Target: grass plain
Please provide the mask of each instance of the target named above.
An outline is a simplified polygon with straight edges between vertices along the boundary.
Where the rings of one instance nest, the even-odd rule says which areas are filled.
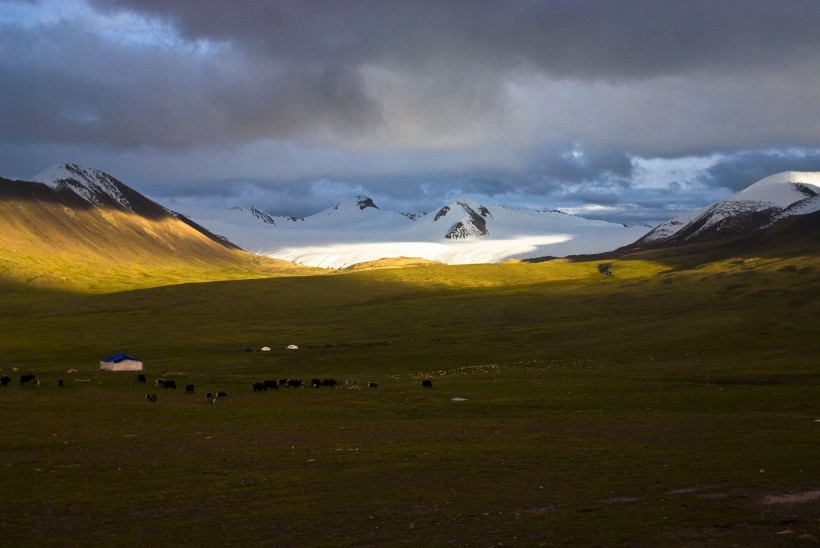
[[[433,265],[342,273],[165,285],[169,278],[139,275],[101,282],[88,291],[7,284],[0,307],[0,366],[13,382],[0,390],[1,440],[0,537],[7,546],[265,545],[270,546],[749,546],[810,545],[820,537],[820,336],[820,264],[814,255],[768,255],[704,262],[657,258],[609,260],[613,277],[601,275],[594,260],[464,266]],[[144,359],[149,380],[164,376],[197,387],[194,395],[136,384],[135,374],[98,371],[99,357],[125,351]],[[293,389],[254,393],[250,383],[270,378],[359,379],[362,388]],[[41,386],[19,386],[18,375],[32,371],[42,380]],[[208,404],[204,392],[226,390],[229,398]],[[156,405],[144,400],[147,390],[159,396]],[[433,390],[419,387],[424,377],[433,380]]]

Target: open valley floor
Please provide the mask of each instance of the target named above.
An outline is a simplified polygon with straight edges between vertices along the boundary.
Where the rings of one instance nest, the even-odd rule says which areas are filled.
[[[820,290],[815,259],[768,257],[704,264],[695,268],[649,260],[610,260],[611,276],[602,275],[595,261],[382,269],[326,275],[186,284],[93,294],[12,287],[0,307],[0,367],[11,382],[0,390],[0,418],[4,432],[0,513],[4,543],[21,546],[252,545],[289,546],[473,545],[662,546],[785,545],[820,538],[820,413],[817,323]],[[147,384],[136,383],[137,373],[99,371],[100,357],[122,351],[144,359]],[[303,378],[306,387],[254,392],[254,381]],[[336,378],[337,387],[310,388],[311,378]],[[156,378],[176,379],[177,391],[155,387]],[[36,374],[40,386],[18,383],[22,374]],[[204,395],[219,390],[228,395],[213,402]]]

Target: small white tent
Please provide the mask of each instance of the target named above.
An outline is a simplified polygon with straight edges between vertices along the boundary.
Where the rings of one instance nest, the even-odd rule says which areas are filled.
[[[143,362],[136,358],[123,354],[117,354],[100,359],[100,367],[102,370],[113,371],[139,371],[143,370]]]
[[[298,350],[298,346],[293,344],[289,345],[287,347],[288,350]]]

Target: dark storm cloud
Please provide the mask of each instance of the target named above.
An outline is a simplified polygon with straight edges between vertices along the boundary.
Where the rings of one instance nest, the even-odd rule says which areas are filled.
[[[820,51],[817,29],[820,21],[820,6],[815,0],[697,0],[670,2],[651,0],[582,0],[524,1],[472,0],[384,2],[380,0],[271,2],[266,0],[203,3],[198,0],[93,0],[93,4],[104,9],[130,9],[172,20],[187,37],[234,41],[274,56],[285,56],[303,63],[354,63],[371,62],[434,66],[443,63],[493,64],[500,67],[530,65],[563,78],[644,78],[695,69],[724,70],[726,66],[769,66],[798,53],[805,58],[815,58]]]
[[[284,79],[273,68],[249,67],[227,50],[218,60],[205,53],[167,51],[152,47],[115,44],[72,23],[62,23],[44,32],[6,28],[0,36],[0,79],[11,84],[0,87],[0,139],[7,141],[86,142],[117,147],[147,145],[166,147],[185,147],[211,141],[248,141],[275,133],[284,138],[325,126],[341,128],[364,125],[372,113],[362,100],[360,77],[332,67],[290,69]],[[345,109],[334,107],[343,102]]]
[[[497,139],[518,147],[519,127],[508,119],[517,109],[555,133],[553,144],[582,140],[593,146],[612,148],[615,141],[632,155],[673,155],[708,151],[724,145],[754,148],[768,145],[767,134],[793,132],[792,146],[808,146],[815,129],[804,114],[817,97],[795,90],[813,87],[820,76],[806,70],[820,55],[820,3],[813,1],[559,1],[545,2],[505,1],[395,2],[367,1],[234,2],[93,0],[92,5],[111,15],[127,9],[170,24],[183,41],[170,47],[146,43],[118,43],[70,22],[46,28],[4,29],[1,43],[3,90],[3,138],[104,143],[114,146],[195,146],[204,142],[239,143],[261,139],[331,139],[335,146],[381,149],[392,147],[431,148],[471,146],[475,141]],[[779,79],[803,79],[772,90],[770,83],[727,78],[727,74],[765,75],[770,70],[779,71]],[[526,86],[532,104],[516,105],[509,87]],[[559,86],[561,82],[599,82],[594,93]],[[747,108],[764,113],[755,125],[750,124]],[[532,79],[543,78],[552,83],[539,92]],[[783,103],[761,111],[779,91]],[[673,80],[688,74],[686,83]]]
[[[577,0],[542,2],[509,1],[387,2],[372,0],[341,2],[315,1],[285,2],[245,1],[204,5],[196,1],[95,0],[98,7],[127,8],[171,20],[187,39],[225,42],[248,54],[247,60],[259,67],[279,66],[278,75],[309,95],[322,81],[307,80],[302,87],[300,70],[333,71],[346,75],[323,97],[337,97],[326,107],[344,119],[364,108],[385,115],[385,134],[372,133],[374,117],[353,119],[370,124],[348,125],[348,134],[384,145],[396,141],[402,146],[444,145],[486,132],[513,133],[518,129],[493,122],[508,118],[513,107],[508,86],[542,77],[554,84],[534,93],[541,100],[528,106],[544,127],[555,127],[559,141],[582,140],[605,147],[617,142],[635,155],[670,155],[704,153],[724,145],[754,148],[771,145],[766,139],[772,134],[793,135],[794,145],[809,146],[817,125],[806,122],[805,109],[817,106],[817,97],[797,91],[820,83],[813,68],[820,53],[820,3],[813,1],[694,1],[684,2]],[[555,82],[598,82],[593,91],[561,88]],[[278,125],[270,123],[269,135],[278,136]],[[555,113],[539,101],[555,104]],[[361,85],[358,78],[366,78],[371,88]]]

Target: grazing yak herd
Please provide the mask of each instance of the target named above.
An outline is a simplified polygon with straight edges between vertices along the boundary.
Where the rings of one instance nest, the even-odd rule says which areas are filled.
[[[264,392],[281,388],[291,388],[298,389],[306,386],[302,379],[284,379],[275,380],[265,380],[261,382],[252,382],[252,392]],[[315,389],[323,387],[336,387],[339,383],[334,379],[324,379],[312,378],[309,385]],[[177,390],[176,380],[158,378],[154,381],[156,387],[168,390]],[[40,386],[40,381],[35,374],[22,374],[19,379],[20,385]],[[223,391],[207,392],[205,396],[206,401],[214,403],[229,396]],[[12,380],[9,376],[5,375],[0,378],[0,387],[8,387]],[[148,393],[144,396],[148,402],[157,403],[158,399],[157,395],[153,393]],[[358,388],[358,381],[350,379],[345,382],[346,387]],[[185,389],[185,394],[193,394],[195,390],[194,384],[186,384]],[[432,380],[424,379],[421,383],[421,387],[432,389]],[[148,383],[145,374],[138,374],[137,383]],[[369,388],[378,388],[378,383],[372,382],[367,384]],[[56,384],[60,388],[64,387],[64,382],[61,378]]]
[[[19,381],[21,385],[29,384],[35,386],[40,386],[40,380],[33,374],[25,374],[20,376],[20,380]],[[4,376],[0,377],[0,387],[7,387],[11,382],[11,378],[5,374]],[[58,386],[63,387],[64,385],[63,381],[59,380],[57,384]]]

